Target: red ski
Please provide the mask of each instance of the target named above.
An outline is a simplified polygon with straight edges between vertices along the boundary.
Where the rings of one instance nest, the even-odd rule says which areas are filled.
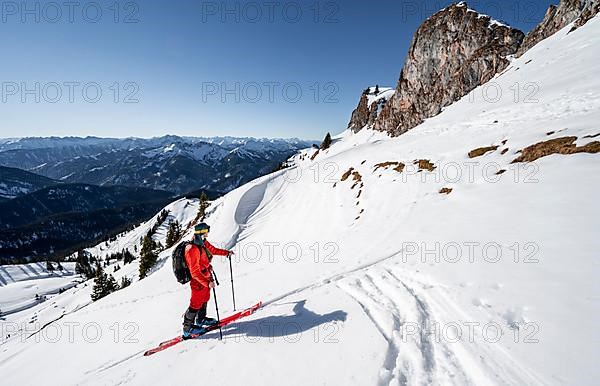
[[[207,333],[218,329],[239,319],[250,315],[260,308],[262,305],[262,301],[253,306],[241,311],[235,313],[225,318],[221,319],[219,323],[211,326],[206,327],[205,331],[197,334],[193,334],[186,340],[199,338],[201,336]],[[172,339],[165,341],[161,343],[156,347],[145,352],[143,356],[148,356],[164,350],[175,345],[180,342],[184,341],[183,336],[179,336]]]

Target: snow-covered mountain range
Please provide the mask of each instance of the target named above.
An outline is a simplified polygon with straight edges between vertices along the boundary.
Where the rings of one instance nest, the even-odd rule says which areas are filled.
[[[61,258],[75,248],[112,235],[150,216],[167,202],[165,198],[186,194],[197,197],[202,190],[210,196],[219,195],[255,178],[279,168],[281,163],[300,150],[311,146],[313,142],[296,139],[267,139],[224,137],[189,137],[165,136],[151,139],[128,138],[64,137],[8,139],[0,142],[0,166],[0,181],[0,262],[33,261],[42,258]],[[65,198],[63,203],[51,197],[50,191],[60,191]],[[82,218],[91,218],[80,226]],[[123,202],[125,196],[135,200]],[[55,185],[62,185],[56,190],[50,188]],[[73,206],[80,202],[85,205]]]
[[[4,199],[10,199],[30,193],[41,189],[45,187],[60,184],[61,182],[33,173],[28,172],[17,168],[12,168],[0,166],[0,202]]]
[[[79,284],[34,305],[18,295],[25,282],[5,279],[11,272],[1,271],[0,299],[11,299],[0,306],[10,310],[3,318],[3,339],[0,348],[0,371],[5,384],[48,383],[48,373],[57,384],[190,384],[190,372],[197,368],[203,383],[224,385],[305,384],[348,385],[592,385],[597,383],[599,305],[597,252],[600,248],[599,163],[600,81],[600,17],[596,16],[572,31],[572,22],[510,62],[506,68],[441,112],[395,137],[368,127],[339,134],[328,149],[304,149],[290,160],[291,167],[254,179],[212,202],[206,220],[211,225],[210,240],[216,245],[234,250],[233,277],[238,308],[263,300],[264,306],[252,316],[224,329],[222,342],[217,331],[146,358],[143,351],[181,333],[181,315],[188,305],[189,287],[178,284],[171,270],[171,248],[162,251],[150,276],[137,281],[138,260],[126,265],[114,261],[107,269],[118,280],[128,276],[134,283],[95,302],[90,301],[91,282]],[[140,248],[140,238],[155,226],[154,239],[164,243],[170,221],[191,224],[198,210],[198,200],[183,198],[168,205],[169,218],[160,224],[157,216],[108,243],[87,250],[101,259],[125,249]],[[221,316],[233,312],[228,259],[216,257],[212,262],[222,284],[216,289]],[[502,91],[490,99],[489,86]],[[534,94],[522,86],[534,83]],[[208,313],[215,317],[212,299]],[[39,290],[52,292],[50,283]]]
[[[224,137],[190,137],[165,136],[156,138],[127,138],[121,139],[88,137],[84,138],[72,137],[25,138],[8,140],[0,143],[0,165],[18,168],[67,183],[83,183],[99,185],[123,185],[165,190],[179,194],[201,189],[226,192],[248,181],[271,171],[297,151],[311,146],[314,142],[296,139],[267,139]]]

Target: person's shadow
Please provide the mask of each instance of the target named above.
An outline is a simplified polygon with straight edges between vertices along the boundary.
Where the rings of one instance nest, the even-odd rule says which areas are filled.
[[[257,320],[235,322],[230,325],[223,327],[223,336],[238,335],[242,335],[248,337],[267,337],[272,338],[290,336],[298,337],[302,333],[327,323],[342,322],[346,320],[347,312],[340,310],[321,315],[307,309],[305,307],[306,300],[297,301],[293,309],[294,315],[286,315],[268,316]],[[218,336],[218,332],[207,335],[207,338]],[[327,329],[326,325],[323,329]]]

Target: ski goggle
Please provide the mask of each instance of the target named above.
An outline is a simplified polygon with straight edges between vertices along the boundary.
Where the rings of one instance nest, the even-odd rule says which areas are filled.
[[[203,234],[207,234],[209,231],[209,229],[201,229],[203,230],[198,230],[194,232],[194,234],[199,235]]]

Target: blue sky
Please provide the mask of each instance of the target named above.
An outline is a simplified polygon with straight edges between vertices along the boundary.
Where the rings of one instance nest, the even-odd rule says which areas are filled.
[[[350,0],[338,1],[158,1],[118,2],[113,1],[75,2],[68,6],[61,2],[1,2],[0,45],[3,49],[0,65],[2,99],[0,103],[0,137],[65,135],[128,136],[150,137],[171,134],[205,136],[215,135],[322,138],[327,131],[337,133],[344,129],[363,89],[373,84],[394,87],[414,31],[424,19],[452,2],[446,1]],[[541,20],[550,1],[509,1],[470,1],[469,6],[527,32]]]

